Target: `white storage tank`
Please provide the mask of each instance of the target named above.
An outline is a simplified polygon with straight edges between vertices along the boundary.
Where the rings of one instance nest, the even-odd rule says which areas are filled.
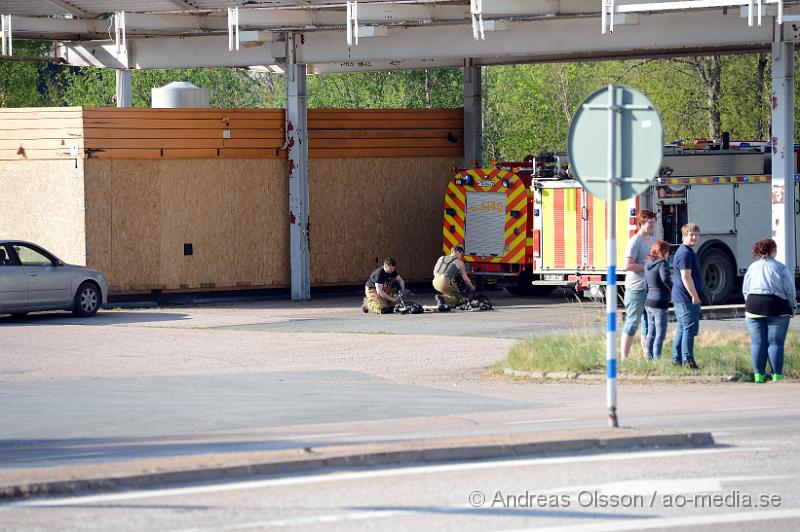
[[[209,90],[187,82],[173,82],[165,86],[151,89],[151,108],[209,108]]]

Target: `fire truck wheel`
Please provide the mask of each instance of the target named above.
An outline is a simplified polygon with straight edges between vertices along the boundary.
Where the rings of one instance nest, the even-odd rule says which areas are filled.
[[[711,304],[725,304],[733,291],[735,280],[735,274],[733,266],[729,257],[725,252],[717,248],[711,248],[704,251],[699,258],[701,265],[702,273],[704,281],[704,303]]]

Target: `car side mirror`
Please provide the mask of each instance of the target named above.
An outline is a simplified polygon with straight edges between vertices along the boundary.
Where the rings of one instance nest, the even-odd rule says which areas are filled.
[[[59,259],[55,261],[54,266],[58,267],[60,266],[64,266],[65,264],[64,262]]]

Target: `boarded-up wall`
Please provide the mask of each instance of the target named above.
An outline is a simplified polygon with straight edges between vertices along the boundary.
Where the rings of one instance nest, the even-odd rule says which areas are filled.
[[[288,187],[285,165],[283,161],[254,159],[228,160],[189,159],[156,161],[112,160],[86,160],[87,216],[87,245],[89,249],[89,265],[106,273],[115,292],[160,289],[192,289],[287,286],[289,282],[288,257]],[[192,244],[192,256],[184,255],[184,244]]]
[[[38,160],[24,161],[0,161],[0,239],[17,239],[31,241],[44,247],[66,262],[74,264],[85,264],[84,199],[83,161],[69,160]]]
[[[442,205],[453,159],[445,157],[420,158],[391,158],[313,159],[310,164],[310,240],[312,285],[363,283],[371,271],[382,263],[383,259],[390,256],[398,260],[398,269],[405,280],[430,279],[435,259],[440,255],[442,223]]]
[[[0,236],[19,236],[43,244],[70,262],[86,263],[107,275],[112,292],[289,286],[290,277],[287,151],[284,145],[284,110],[63,108],[0,110],[0,207]],[[452,166],[463,156],[463,112],[459,109],[442,110],[309,110],[310,238],[313,285],[361,283],[386,255],[399,259],[401,272],[407,280],[427,279],[440,247],[442,199]],[[192,244],[192,256],[184,255],[184,244]],[[10,194],[24,199],[18,202],[5,198]]]
[[[311,274],[313,285],[361,283],[389,255],[399,261],[398,268],[405,280],[428,279],[439,253],[442,225],[442,202],[452,166],[463,156],[463,111],[459,109],[385,110],[317,110],[309,110],[308,122],[310,163],[309,168]]]

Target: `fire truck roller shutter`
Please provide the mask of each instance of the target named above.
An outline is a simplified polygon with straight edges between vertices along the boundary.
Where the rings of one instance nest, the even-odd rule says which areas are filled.
[[[466,203],[467,217],[465,231],[465,250],[467,255],[486,257],[501,257],[505,255],[505,240],[506,192],[466,192]]]

